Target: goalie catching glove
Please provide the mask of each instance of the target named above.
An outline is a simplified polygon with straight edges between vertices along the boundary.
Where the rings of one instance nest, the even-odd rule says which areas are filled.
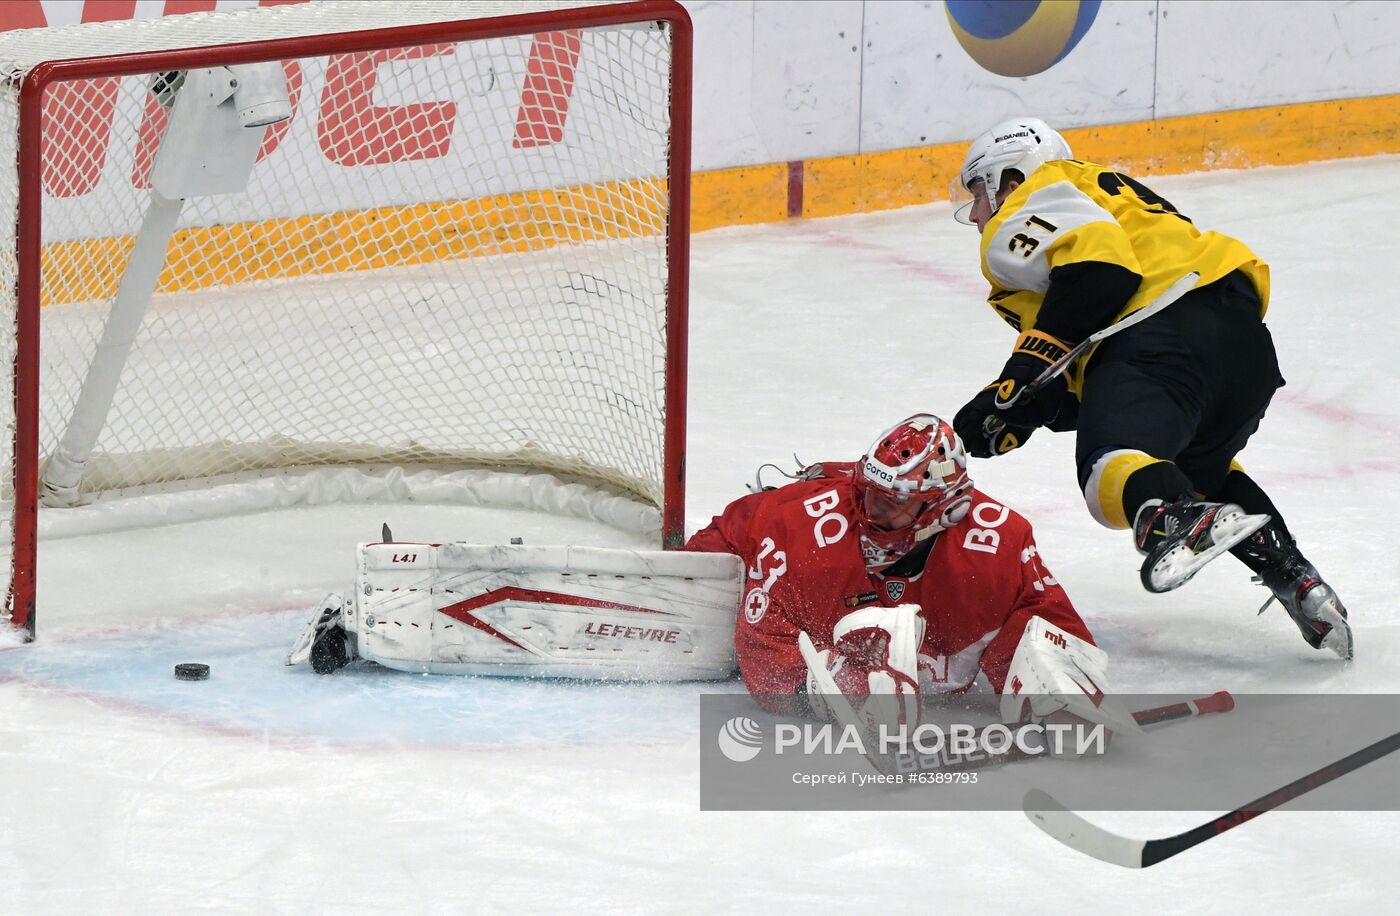
[[[1052,722],[1075,724],[1103,725],[1112,733],[1140,733],[1141,729],[1131,713],[1118,699],[1107,694],[1107,655],[1101,649],[1037,616],[1028,621],[1007,672],[1001,698],[1002,720],[1009,724]]]
[[[925,624],[919,604],[906,604],[893,607],[866,607],[843,616],[834,626],[831,647],[819,650],[805,630],[798,635],[799,648],[808,667],[806,686],[810,707],[817,716],[830,719],[842,726],[854,725],[866,735],[878,735],[882,724],[891,735],[904,727],[912,730],[919,722],[921,701],[917,666],[918,652],[924,638]]]

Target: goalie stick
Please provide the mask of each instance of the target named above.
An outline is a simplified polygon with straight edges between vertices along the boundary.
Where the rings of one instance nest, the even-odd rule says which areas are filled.
[[[1000,406],[1004,409],[1012,407],[1021,399],[1030,397],[1047,383],[1061,374],[1091,347],[1102,340],[1150,318],[1192,290],[1200,279],[1199,273],[1189,272],[1178,279],[1146,306],[1116,322],[1090,335],[1049,366],[1037,377]]]
[[[1056,840],[1086,855],[1127,868],[1146,868],[1202,843],[1335,779],[1400,749],[1400,731],[1297,779],[1261,797],[1183,833],[1164,838],[1145,840],[1130,839],[1095,825],[1065,807],[1045,791],[1031,789],[1024,798],[1023,809],[1033,824]]]
[[[922,767],[911,770],[900,770],[896,762],[896,757],[869,752],[864,754],[872,766],[884,775],[918,772],[960,772],[983,769],[1046,756],[1022,750],[1019,744],[1014,743],[1006,752],[994,755],[982,752],[975,756],[949,762],[937,767]],[[1230,712],[1234,707],[1234,699],[1228,691],[1219,691],[1213,695],[1133,712],[1133,717],[1140,726],[1149,726],[1209,714]],[[862,737],[862,750],[872,743],[868,732],[851,711],[849,719],[838,714],[838,724],[855,726]]]
[[[1139,726],[1149,726],[1208,714],[1230,712],[1234,707],[1234,698],[1226,691],[1219,691],[1213,695],[1133,712],[1132,716]],[[971,770],[1048,756],[1022,750],[1018,744],[1014,744],[1005,754],[987,755],[940,768],[949,771]]]

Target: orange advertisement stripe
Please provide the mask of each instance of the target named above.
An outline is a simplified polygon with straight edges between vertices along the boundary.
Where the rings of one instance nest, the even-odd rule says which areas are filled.
[[[541,249],[559,245],[664,233],[667,195],[664,180],[622,182],[497,196],[479,200],[438,202],[178,230],[172,238],[157,289],[161,292],[191,291],[216,286],[308,275],[323,275]],[[43,304],[104,300],[114,295],[134,242],[132,236],[48,244],[43,250]]]
[[[698,232],[720,227],[779,221],[787,219],[788,163],[776,163],[694,173],[692,177],[692,198],[691,231]]]
[[[1142,175],[1174,174],[1215,169],[1286,165],[1400,152],[1400,94],[1240,110],[1063,131],[1076,156]],[[803,216],[820,217],[881,210],[947,199],[950,182],[958,175],[967,142],[938,145],[807,161]]]

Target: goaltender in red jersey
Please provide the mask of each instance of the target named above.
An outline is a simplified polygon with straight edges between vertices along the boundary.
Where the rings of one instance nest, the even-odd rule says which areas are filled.
[[[972,486],[963,444],[949,422],[919,413],[883,432],[859,460],[810,466],[793,483],[743,496],[689,540],[686,551],[642,551],[566,546],[407,544],[390,540],[358,546],[356,582],[347,594],[328,594],[296,640],[287,660],[328,675],[357,658],[410,672],[659,680],[729,677],[736,662],[750,693],[767,709],[877,728],[918,725],[925,695],[965,692],[982,672],[1001,698],[1003,720],[1016,722],[1070,716],[1117,731],[1136,730],[1136,722],[1108,693],[1107,657],[1041,559],[1028,520]]]
[[[842,719],[839,702],[873,726],[878,720],[905,727],[918,721],[924,695],[965,692],[981,672],[1001,696],[1003,718],[1015,722],[1062,712],[1118,730],[1137,730],[1129,713],[1102,699],[1107,688],[1107,658],[1039,554],[1028,520],[972,486],[963,445],[949,423],[935,416],[920,413],[883,432],[858,461],[810,465],[789,485],[761,490],[738,499],[688,541],[687,550],[732,553],[741,557],[747,578],[736,628],[736,651],[742,677],[754,698],[768,710]]]

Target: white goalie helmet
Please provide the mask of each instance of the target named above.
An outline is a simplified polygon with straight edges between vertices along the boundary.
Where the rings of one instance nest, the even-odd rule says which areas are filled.
[[[854,466],[853,483],[860,507],[857,526],[867,571],[878,572],[892,565],[928,538],[963,521],[971,507],[973,484],[967,470],[967,456],[963,444],[950,423],[932,414],[915,414],[882,433]]]
[[[975,199],[973,184],[981,182],[975,194],[985,194],[995,210],[996,197],[1006,170],[1015,169],[1026,179],[1041,165],[1050,161],[1072,158],[1072,151],[1063,137],[1037,117],[1016,117],[999,122],[976,138],[970,145],[958,177],[951,183],[950,198],[955,205],[954,216],[958,222],[971,225],[970,210]]]

